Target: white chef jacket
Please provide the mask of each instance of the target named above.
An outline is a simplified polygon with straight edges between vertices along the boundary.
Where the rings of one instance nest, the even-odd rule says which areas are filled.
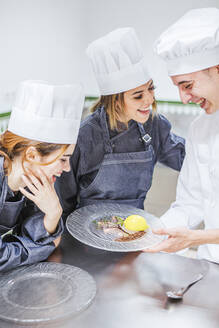
[[[206,229],[219,229],[219,110],[214,113],[209,115],[204,112],[191,124],[188,137],[186,140],[186,156],[178,180],[176,197],[176,201],[172,204],[170,208],[161,218],[166,227],[170,228],[180,226],[186,226],[190,228],[194,227],[203,220]],[[207,259],[211,261],[219,263],[219,244],[207,244],[199,246],[198,257]]]

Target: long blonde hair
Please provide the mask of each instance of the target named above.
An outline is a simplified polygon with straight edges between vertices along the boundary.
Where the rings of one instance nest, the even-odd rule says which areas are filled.
[[[104,106],[109,118],[110,130],[115,130],[113,129],[119,130],[119,122],[123,114],[122,112],[122,108],[124,108],[124,92],[116,94],[101,96],[97,101],[91,108],[90,110],[91,112],[95,112],[99,107]],[[154,98],[154,101],[152,105],[152,118],[156,114],[157,108],[156,100]],[[128,122],[126,125],[127,129],[128,127]]]
[[[24,169],[24,161],[28,161],[26,157],[26,150],[31,146],[35,147],[38,152],[41,156],[46,156],[55,151],[60,149],[60,154],[56,158],[49,162],[45,163],[34,163],[41,165],[48,165],[54,162],[59,158],[60,158],[65,151],[69,145],[57,144],[41,142],[28,139],[17,135],[7,130],[0,136],[0,155],[5,158],[5,174],[7,175],[11,172],[12,166],[12,162],[15,157],[22,155],[22,165]]]

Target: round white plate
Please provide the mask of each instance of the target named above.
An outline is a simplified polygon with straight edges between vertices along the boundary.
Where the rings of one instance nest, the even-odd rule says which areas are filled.
[[[159,219],[143,210],[131,206],[116,204],[99,204],[97,205],[91,205],[80,208],[69,215],[66,222],[67,229],[72,236],[81,242],[90,246],[105,250],[112,251],[124,252],[137,251],[145,249],[155,245],[163,240],[165,237],[153,234],[151,230],[164,227]],[[135,240],[122,242],[116,241],[108,234],[103,233],[100,229],[95,229],[95,224],[93,221],[102,219],[102,218],[114,216],[126,217],[133,214],[137,214],[143,216],[147,221],[150,227],[145,235],[140,238]]]
[[[34,324],[54,320],[58,320],[78,313],[87,308],[95,296],[96,292],[96,284],[92,277],[85,271],[79,268],[69,265],[49,262],[40,263],[22,267],[9,272],[0,274],[0,318],[8,321],[12,321],[17,323]]]

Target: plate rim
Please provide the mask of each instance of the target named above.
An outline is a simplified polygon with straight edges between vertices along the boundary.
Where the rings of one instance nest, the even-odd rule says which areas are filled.
[[[79,241],[84,244],[92,247],[106,251],[119,252],[128,252],[141,251],[148,248],[153,246],[165,239],[165,237],[163,237],[159,236],[159,241],[149,246],[146,246],[125,248],[120,247],[116,248],[104,247],[104,245],[99,245],[98,241],[101,239],[93,234],[91,236],[97,241],[97,245],[94,245],[92,242],[88,241],[84,241],[84,239],[79,237],[77,234],[72,233],[70,225],[71,216],[80,214],[80,211],[84,211],[85,208],[89,208],[94,209],[98,207],[104,207],[102,206],[111,207],[123,207],[131,211],[135,210],[140,212],[140,214],[148,215],[151,217],[155,218],[157,223],[159,222],[160,226],[164,228],[164,225],[160,219],[154,215],[142,209],[137,208],[130,205],[126,205],[117,203],[116,204],[112,203],[102,203],[100,204],[94,204],[82,207],[72,212],[67,218],[66,223],[66,227],[71,236],[72,236]],[[107,241],[110,243],[114,245],[120,245],[124,243],[122,242],[112,241]],[[129,246],[134,244],[135,240],[129,242]],[[91,219],[89,218],[87,225],[89,225]],[[123,245],[127,245],[127,242],[123,242],[126,244]]]
[[[13,318],[0,312],[0,320],[11,322],[19,324],[30,324],[36,325],[40,323],[48,323],[57,322],[65,319],[72,316],[73,317],[77,315],[81,312],[87,309],[89,305],[93,302],[97,292],[97,288],[96,283],[92,275],[85,270],[75,266],[69,264],[53,262],[43,261],[45,262],[40,262],[28,265],[22,266],[12,270],[12,271],[0,273],[0,278],[5,277],[4,284],[8,281],[13,278],[14,274],[16,279],[16,272],[19,276],[19,272],[25,271],[25,269],[30,270],[29,274],[31,274],[31,269],[37,269],[39,265],[41,269],[45,267],[45,269],[49,267],[52,273],[55,268],[60,267],[60,269],[66,268],[66,269],[70,270],[71,274],[77,272],[77,276],[81,272],[85,277],[84,281],[90,289],[90,294],[83,306],[80,306],[80,308],[73,311],[69,311],[63,314],[46,318],[17,318],[15,317]],[[71,282],[78,277],[69,276]],[[11,309],[6,313],[11,313]],[[61,272],[57,272],[59,276]],[[62,275],[67,275],[66,272]],[[5,300],[2,296],[2,301]],[[40,270],[39,273],[43,273]],[[45,273],[49,273],[46,270]],[[0,296],[2,293],[0,290]],[[9,303],[6,303],[7,307]],[[14,308],[13,307],[12,312]],[[38,311],[38,309],[35,310]]]

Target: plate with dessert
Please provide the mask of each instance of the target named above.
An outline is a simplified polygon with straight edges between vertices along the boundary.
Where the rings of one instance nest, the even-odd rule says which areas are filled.
[[[79,241],[87,245],[97,248],[110,251],[126,252],[143,250],[155,245],[165,239],[165,237],[153,233],[152,229],[164,228],[162,222],[155,216],[143,210],[131,206],[109,203],[103,203],[101,204],[85,206],[75,211],[69,215],[66,222],[66,226],[70,234]]]

